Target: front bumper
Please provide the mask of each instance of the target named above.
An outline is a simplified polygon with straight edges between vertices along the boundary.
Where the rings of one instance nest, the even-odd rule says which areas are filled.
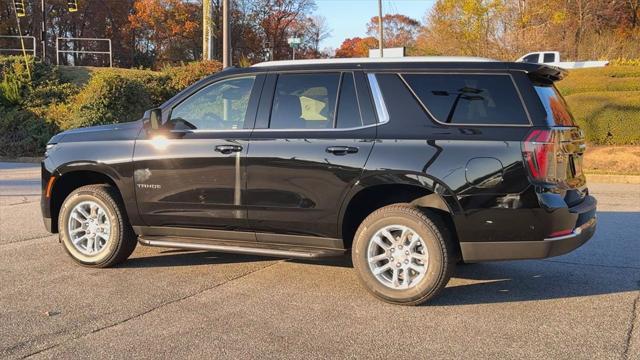
[[[52,233],[52,220],[51,218],[43,217],[43,220],[45,228],[48,232]]]

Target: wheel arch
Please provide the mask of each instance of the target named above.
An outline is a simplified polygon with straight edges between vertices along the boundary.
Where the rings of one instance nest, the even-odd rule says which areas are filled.
[[[111,186],[116,190],[120,197],[119,201],[123,201],[123,197],[119,185],[121,182],[119,176],[111,169],[107,166],[101,164],[90,162],[80,162],[76,163],[72,163],[61,166],[53,172],[55,178],[50,191],[51,196],[48,198],[51,216],[51,232],[56,233],[59,231],[58,226],[58,217],[62,204],[69,194],[79,187],[95,184],[107,184]]]
[[[453,192],[440,181],[424,174],[406,173],[384,173],[368,176],[363,176],[351,190],[345,198],[341,207],[339,217],[338,231],[339,237],[343,239],[345,248],[350,248],[356,231],[359,225],[369,214],[382,207],[395,203],[409,203],[423,209],[427,209],[431,212],[442,218],[454,237],[457,238],[452,216],[460,213],[460,206]]]

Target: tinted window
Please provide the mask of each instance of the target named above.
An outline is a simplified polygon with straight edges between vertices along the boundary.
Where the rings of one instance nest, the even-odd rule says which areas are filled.
[[[337,118],[337,128],[350,128],[362,126],[362,122],[357,100],[357,96],[354,82],[353,73],[344,73],[339,94],[339,98]]]
[[[243,128],[249,100],[255,77],[243,77],[239,78],[219,81],[200,90],[183,101],[172,110],[171,118],[167,126],[172,129],[180,130],[195,129],[218,130],[234,130]]]
[[[547,113],[547,123],[551,126],[557,125],[560,126],[575,126],[574,119],[564,99],[553,85],[538,85],[534,87]]]
[[[537,63],[539,59],[539,54],[533,54],[526,56],[523,58],[523,62],[530,63]]]
[[[278,129],[314,129],[333,128],[334,115],[336,106],[336,98],[340,77],[340,73],[328,73],[324,74],[289,74],[279,75],[276,86],[269,128]]]
[[[545,63],[549,63],[554,62],[555,58],[555,57],[554,53],[545,53],[544,56],[543,62]]]
[[[404,78],[431,114],[440,122],[454,124],[482,124],[493,125],[516,124],[528,124],[529,122],[513,82],[509,75],[476,75],[404,74]]]

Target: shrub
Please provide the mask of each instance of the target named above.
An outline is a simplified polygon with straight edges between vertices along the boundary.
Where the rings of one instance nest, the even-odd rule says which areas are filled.
[[[640,145],[640,91],[614,92],[603,91],[578,94],[567,96],[566,99],[578,123],[582,127],[589,142],[598,145]]]
[[[57,111],[66,110],[68,114],[58,114],[55,119],[60,128],[65,129],[87,126],[132,121],[141,117],[146,109],[152,107],[152,96],[140,80],[107,71],[96,73],[82,90],[70,100],[70,105],[54,107]]]
[[[107,68],[94,68],[92,71],[92,76],[89,81],[97,75],[115,77],[120,77],[138,83],[145,88],[151,99],[152,106],[158,106],[175,94],[167,85],[169,79],[168,75],[163,73],[149,70],[129,69]]]
[[[1,78],[0,85],[0,103],[5,106],[10,106],[19,104],[27,94],[31,83],[28,75],[27,66],[24,61],[24,57],[13,56],[8,57],[4,57],[0,59],[0,74]],[[33,63],[33,59],[28,57],[29,66],[32,67]]]
[[[640,91],[640,66],[611,66],[604,68],[582,69],[571,70],[567,78],[557,84],[564,96],[579,93],[599,91]]]
[[[58,130],[55,126],[46,122],[33,113],[26,110],[16,109],[6,109],[0,108],[0,156],[16,157],[23,156],[42,156],[45,146],[48,141]]]
[[[198,62],[192,62],[180,66],[168,67],[162,70],[168,77],[168,81],[167,85],[171,92],[176,93],[180,91],[199,80],[209,75],[219,72],[222,68],[222,63],[215,61],[202,61]]]

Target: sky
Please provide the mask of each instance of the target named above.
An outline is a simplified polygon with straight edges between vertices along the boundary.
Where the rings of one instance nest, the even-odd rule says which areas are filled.
[[[366,24],[372,16],[377,16],[378,10],[378,4],[377,0],[315,0],[317,6],[317,10],[315,14],[324,16],[327,20],[329,28],[332,29],[331,37],[325,40],[321,44],[321,48],[331,47],[337,50],[344,39],[358,36],[361,37],[366,36]],[[413,18],[422,22],[427,12],[436,0],[383,0],[383,13],[399,13]]]

